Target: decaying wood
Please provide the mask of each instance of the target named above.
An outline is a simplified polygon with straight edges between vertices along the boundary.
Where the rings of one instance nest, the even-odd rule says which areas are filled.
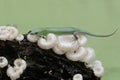
[[[46,50],[42,49],[37,46],[37,43],[32,43],[30,42],[26,39],[22,40],[24,41],[19,42],[14,40],[15,41],[0,41],[0,56],[5,56],[7,58],[10,65],[13,65],[14,60],[18,58],[19,57],[25,59],[25,60],[27,63],[27,67],[26,69],[18,80],[72,80],[72,77],[76,74],[78,73],[83,75],[83,79],[86,80],[100,80],[100,78],[96,77],[93,73],[93,72],[90,68],[86,68],[86,66],[81,62],[74,62],[69,60],[63,55],[59,55],[55,54],[52,50]],[[6,69],[9,67],[4,67],[6,68],[0,69],[0,80],[10,80],[10,79],[6,74]]]

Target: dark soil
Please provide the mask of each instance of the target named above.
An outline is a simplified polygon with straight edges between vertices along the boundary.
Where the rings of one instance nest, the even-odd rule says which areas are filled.
[[[36,43],[32,43],[30,42],[26,39],[25,38],[22,42],[18,42],[14,40],[15,41],[0,41],[0,56],[5,56],[8,60],[9,64],[13,66],[13,61],[19,57],[20,57],[26,61],[27,63],[27,67],[23,74],[21,76],[19,80],[72,80],[73,75],[79,73],[83,75],[83,80],[100,80],[100,78],[96,77],[93,73],[93,72],[90,68],[86,68],[86,66],[81,62],[75,62],[68,60],[63,54],[62,56],[60,55],[55,54],[52,50],[45,50],[38,47]],[[10,78],[6,75],[6,71],[8,67],[4,67],[6,68],[0,69],[0,80],[10,80]]]

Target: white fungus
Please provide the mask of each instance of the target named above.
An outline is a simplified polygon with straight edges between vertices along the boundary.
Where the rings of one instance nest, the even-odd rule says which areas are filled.
[[[11,80],[15,80],[19,78],[20,78],[20,76],[26,68],[27,67],[27,63],[22,59],[16,59],[14,62],[14,67],[11,67],[9,64],[7,71],[7,76],[11,78]]]
[[[88,54],[84,57],[83,61],[87,63],[89,63],[93,61],[95,57],[95,54],[94,49],[93,49],[89,47],[87,49],[86,47],[87,53]]]
[[[0,40],[4,40],[4,41],[8,39],[9,35],[9,33],[6,27],[5,26],[1,26],[0,29]]]
[[[17,41],[22,41],[24,38],[25,37],[21,34],[19,34],[16,38]]]
[[[92,67],[95,75],[98,77],[101,77],[104,73],[104,69],[102,65],[101,61],[97,60],[93,62],[93,67]]]
[[[12,40],[16,38],[19,32],[18,31],[16,27],[10,26],[1,26],[0,29],[0,40],[4,40],[4,41],[8,40]]]
[[[8,65],[8,60],[4,57],[0,57],[0,68],[3,68]]]
[[[14,62],[15,67],[21,68],[21,69],[25,70],[27,66],[26,60],[25,62],[23,59],[16,59]]]
[[[80,74],[76,74],[73,76],[73,80],[83,80],[83,76]]]
[[[93,62],[91,61],[93,61],[95,57],[95,53],[93,49],[88,47],[86,49],[85,44],[87,43],[87,39],[85,35],[78,35],[77,37],[78,39],[76,40],[74,35],[73,34],[69,35],[60,35],[58,36],[54,35],[56,34],[50,33],[45,37],[47,38],[40,37],[36,35],[29,34],[27,35],[27,39],[31,42],[37,42],[37,44],[40,48],[45,49],[50,49],[52,48],[55,53],[59,55],[61,55],[65,54],[65,55],[69,60],[76,61],[81,61],[86,63],[86,67],[90,67],[92,68],[95,75],[95,76],[100,77],[102,76],[104,72],[104,68],[103,67],[101,61],[97,60]],[[0,26],[0,40],[6,41],[7,40],[11,40],[9,41],[16,39],[17,41],[21,41],[25,38],[24,37],[21,33],[20,35],[19,32],[17,28],[13,26]],[[8,66],[7,73],[8,77],[12,78],[11,79],[11,80],[15,80],[19,78],[20,78],[20,76],[26,68],[27,66],[27,62],[22,59],[16,59],[14,62],[14,67]],[[8,65],[8,62],[6,58],[4,57],[0,57],[0,68],[3,68]],[[73,80],[83,80],[83,78],[81,74],[76,74],[73,76]]]
[[[59,48],[64,51],[66,52],[72,50],[74,51],[75,50],[79,47],[79,44],[77,40],[75,40],[73,35],[60,35],[62,36],[58,36],[58,40],[57,44],[58,48]]]
[[[28,34],[27,36],[27,40],[29,40],[31,42],[37,42],[38,41],[40,37],[36,35]]]
[[[46,49],[50,49],[54,47],[56,43],[56,41],[57,39],[55,34],[49,33],[46,37],[46,39],[41,37],[38,41],[38,46],[41,48]]]
[[[9,66],[7,70],[7,76],[10,77],[11,80],[15,80],[19,78],[20,78],[21,72],[20,73],[19,69],[14,68],[10,66]]]
[[[93,67],[98,66],[102,66],[102,62],[99,60],[95,60],[93,63]]]
[[[85,35],[81,35],[78,37],[78,41],[80,45],[80,46],[84,46],[87,42],[87,39]]]
[[[93,69],[93,71],[95,75],[95,76],[100,77],[104,74],[104,70],[103,66],[95,66]]]
[[[14,70],[18,72],[17,73],[21,75],[22,74],[24,70],[22,68],[14,66]]]
[[[86,52],[87,53],[85,48],[84,47],[80,47],[75,51],[71,51],[65,54],[68,59],[74,61],[82,61],[82,59],[86,56]]]
[[[59,55],[63,55],[65,52],[60,49],[59,49],[56,45],[53,49],[54,52]]]
[[[11,40],[15,39],[18,35],[18,33],[19,33],[17,28],[15,27],[10,26],[6,27],[9,33],[8,32],[9,36],[7,40]]]

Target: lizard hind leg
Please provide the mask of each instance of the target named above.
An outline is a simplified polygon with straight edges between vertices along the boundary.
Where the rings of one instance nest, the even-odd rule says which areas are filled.
[[[73,41],[72,45],[73,45],[77,44],[79,49],[80,45],[78,38],[79,40],[79,38],[76,33],[73,33]]]

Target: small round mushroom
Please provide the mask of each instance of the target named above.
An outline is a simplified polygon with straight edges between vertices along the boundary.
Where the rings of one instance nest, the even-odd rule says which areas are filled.
[[[7,76],[10,77],[11,80],[15,80],[19,78],[20,78],[20,74],[17,69],[16,71],[13,67],[9,66],[7,70]]]
[[[80,45],[80,46],[84,46],[87,42],[87,39],[85,35],[81,35],[78,37],[78,41]]]
[[[27,37],[27,41],[28,39],[31,43],[32,41],[33,43],[38,41],[40,37],[36,35],[28,34]]]
[[[17,59],[14,61],[14,65],[16,66],[12,67],[9,65],[7,70],[7,74],[9,78],[10,76],[11,80],[15,80],[19,78],[20,78],[20,76],[26,68],[27,66],[26,62],[22,59]]]
[[[62,36],[58,36],[58,40],[57,44],[58,48],[64,51],[65,52],[67,52],[71,50],[73,51],[77,49],[79,46],[79,42],[76,40],[75,40],[73,35],[60,35]]]
[[[19,34],[16,38],[17,41],[22,41],[24,38],[25,37],[21,34]]]
[[[18,35],[19,32],[17,28],[12,26],[7,26],[7,28],[9,36],[7,40],[11,40],[15,39]]]
[[[61,50],[60,50],[56,45],[53,49],[54,52],[59,55],[63,55],[65,52]]]
[[[93,71],[95,75],[95,76],[100,77],[104,74],[104,68],[101,66],[94,66]]]
[[[98,66],[102,66],[102,62],[99,60],[95,60],[93,63],[93,67]]]
[[[2,40],[6,41],[7,40],[9,36],[9,32],[5,26],[1,26],[0,29],[0,40]]]
[[[0,68],[3,68],[8,65],[8,61],[5,57],[1,56],[3,57],[0,57]]]
[[[47,39],[41,37],[38,41],[38,46],[43,49],[49,49],[54,47],[56,43],[57,38],[55,34],[51,33],[50,32],[47,36]]]
[[[83,61],[87,63],[91,63],[94,59],[95,58],[95,54],[94,49],[93,49],[89,47],[85,49],[87,50],[87,54],[83,59]]]
[[[25,62],[24,60],[19,58],[20,59],[16,59],[14,62],[15,67],[19,68],[23,70],[25,70],[27,66],[26,60]]]
[[[83,76],[80,74],[76,74],[73,76],[73,80],[83,80]]]
[[[87,53],[85,48],[83,47],[79,47],[76,51],[72,51],[68,52],[65,54],[68,59],[74,61],[79,61],[80,60],[81,62],[86,55],[86,53]]]

